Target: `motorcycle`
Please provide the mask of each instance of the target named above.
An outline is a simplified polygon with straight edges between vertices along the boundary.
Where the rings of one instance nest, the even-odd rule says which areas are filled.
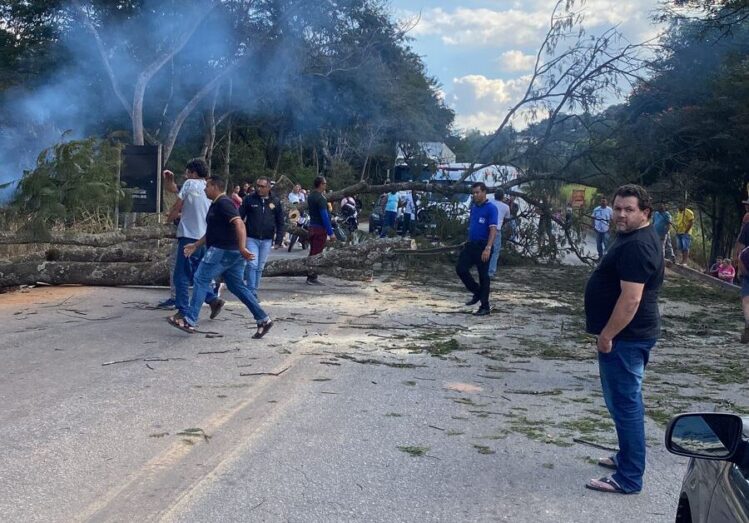
[[[299,228],[308,231],[310,219],[308,214],[305,212],[300,213],[298,210],[294,209],[289,214],[289,220],[291,224],[295,224]],[[304,239],[300,239],[299,235],[290,233],[288,249],[288,253],[292,251],[298,240],[303,250],[307,250],[307,243]]]
[[[356,231],[358,231],[359,226],[358,219],[358,211],[355,205],[351,204],[346,204],[341,207],[339,214],[334,217],[334,233],[339,241],[347,241],[348,238],[353,238]]]

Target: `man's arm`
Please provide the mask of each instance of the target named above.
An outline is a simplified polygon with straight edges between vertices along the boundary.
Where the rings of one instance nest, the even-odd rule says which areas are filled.
[[[490,259],[491,255],[491,250],[495,240],[497,232],[497,225],[491,225],[489,229],[489,236],[487,241],[487,245],[482,253],[481,258],[482,262],[486,262]]]
[[[694,214],[692,211],[691,214],[687,213],[685,209],[685,213],[684,218],[686,224],[685,229],[685,233],[689,234],[691,231],[694,221]]]
[[[644,283],[637,283],[624,281],[620,281],[621,292],[610,317],[606,325],[598,336],[597,347],[600,352],[607,353],[611,351],[613,338],[621,332],[633,319],[638,309],[644,290]]]
[[[743,275],[747,273],[747,269],[741,261],[740,256],[741,251],[746,247],[738,238],[735,245],[734,260],[733,258],[734,263],[738,268],[739,275]]]
[[[327,207],[320,209],[320,215],[328,236],[331,239],[335,238],[333,229]]]
[[[239,250],[241,254],[245,259],[249,261],[254,259],[254,255],[247,249],[246,244],[246,231],[245,226],[242,220],[239,216],[235,216],[231,221],[234,226],[238,244]]]
[[[167,221],[170,222],[176,220],[180,215],[183,205],[183,200],[178,197],[175,202],[170,209],[167,217]]]
[[[174,173],[169,170],[163,170],[164,186],[164,190],[171,193],[175,194],[179,192],[174,178]]]
[[[190,257],[198,248],[202,247],[205,243],[205,235],[197,241],[191,244],[186,245],[183,250],[184,257]]]

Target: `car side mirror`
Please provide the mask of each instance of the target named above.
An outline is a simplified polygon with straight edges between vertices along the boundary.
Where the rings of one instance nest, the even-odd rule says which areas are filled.
[[[736,454],[742,442],[743,421],[740,417],[732,414],[718,413],[690,413],[676,416],[670,422],[666,431],[665,443],[667,450],[673,454],[709,460],[722,460],[731,461]]]

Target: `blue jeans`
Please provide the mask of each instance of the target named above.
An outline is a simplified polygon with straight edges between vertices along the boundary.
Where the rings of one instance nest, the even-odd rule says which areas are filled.
[[[514,241],[517,239],[517,231],[518,227],[517,218],[513,218],[511,219],[510,219],[508,223],[509,223],[510,233],[509,240]]]
[[[498,226],[493,246],[493,248],[490,260],[489,259],[488,276],[491,278],[496,274],[499,257],[501,249],[502,239],[502,231]]]
[[[691,234],[676,234],[677,244],[677,250],[682,252],[690,250],[691,244]]]
[[[385,237],[390,228],[396,229],[397,211],[386,211],[383,220],[380,237]]]
[[[175,290],[175,308],[184,316],[188,311],[190,302],[189,293],[189,288],[193,283],[194,275],[205,253],[205,247],[197,249],[190,258],[185,257],[183,251],[185,246],[198,241],[194,239],[181,237],[177,242],[177,249],[173,274],[173,279]],[[214,301],[217,297],[212,288],[206,295],[205,302],[210,303]]]
[[[655,344],[655,339],[648,340],[616,340],[610,353],[598,353],[600,377],[605,403],[615,424],[619,446],[619,450],[615,457],[617,471],[611,476],[626,493],[641,492],[645,467],[646,449],[644,417],[645,413],[641,387],[645,367],[648,362],[650,351]]]
[[[226,250],[215,247],[209,247],[194,276],[194,287],[189,309],[185,316],[185,320],[193,327],[197,325],[200,311],[205,297],[212,290],[212,281],[222,275],[227,288],[249,309],[258,326],[269,319],[268,315],[263,311],[254,295],[250,291],[243,280],[246,262],[238,250]]]
[[[599,258],[603,256],[607,249],[609,241],[609,232],[604,232],[596,231],[596,244],[598,256]]]
[[[246,243],[247,249],[256,257],[247,263],[245,271],[245,280],[249,289],[253,294],[257,295],[257,290],[259,287],[263,270],[272,247],[273,239],[262,240],[248,237]]]

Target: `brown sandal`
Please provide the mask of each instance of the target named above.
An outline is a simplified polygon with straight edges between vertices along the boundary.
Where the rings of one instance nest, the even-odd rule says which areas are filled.
[[[178,313],[172,316],[166,318],[170,325],[174,327],[190,334],[194,334],[196,331],[194,327],[188,324],[181,314]]]

